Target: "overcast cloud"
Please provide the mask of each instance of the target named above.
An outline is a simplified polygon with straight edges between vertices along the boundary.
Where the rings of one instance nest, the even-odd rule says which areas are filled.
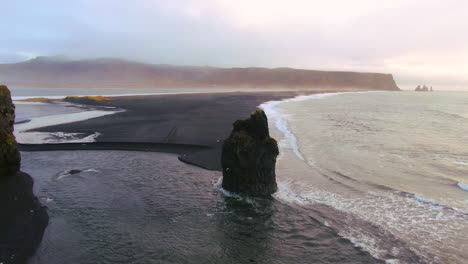
[[[0,26],[0,63],[16,62],[42,55],[65,55],[74,58],[115,57],[151,63],[237,67],[259,66],[266,67],[289,67],[315,69],[365,71],[393,73],[400,86],[426,83],[445,88],[468,88],[468,0],[394,0],[390,1],[368,0],[347,1],[327,0],[171,0],[40,0],[0,0],[2,15]]]

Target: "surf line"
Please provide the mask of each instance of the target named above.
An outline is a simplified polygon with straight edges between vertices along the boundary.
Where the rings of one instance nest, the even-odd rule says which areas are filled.
[[[344,93],[318,93],[316,94],[306,95],[302,95],[291,98],[275,101],[270,101],[260,104],[259,107],[263,109],[267,115],[274,123],[276,128],[283,134],[289,145],[292,149],[294,153],[299,159],[305,161],[304,157],[300,151],[297,143],[297,139],[293,133],[290,129],[287,121],[284,115],[278,110],[278,106],[282,103],[303,101],[313,99],[320,99]]]
[[[285,99],[276,101],[270,101],[260,104],[259,107],[263,109],[267,115],[274,123],[276,128],[283,134],[285,138],[288,142],[294,153],[299,159],[304,161],[305,159],[300,150],[297,143],[297,139],[293,132],[289,128],[289,126],[285,115],[278,110],[278,105],[289,102],[297,102],[316,99],[322,99],[337,95],[350,94],[367,93],[382,92],[380,91],[363,91],[361,92],[337,92],[321,93],[317,93],[306,95],[301,95],[290,98]]]

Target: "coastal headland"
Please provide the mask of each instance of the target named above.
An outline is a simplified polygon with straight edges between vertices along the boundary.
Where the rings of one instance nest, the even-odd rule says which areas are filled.
[[[38,57],[33,59],[13,64],[0,64],[0,80],[11,87],[86,88],[103,88],[107,87],[120,88],[231,88],[257,88],[284,89],[284,88],[313,90],[328,89],[340,90],[346,88],[376,90],[399,90],[391,74],[366,72],[326,71],[298,69],[284,67],[276,68],[249,67],[243,68],[223,68],[204,66],[183,66],[160,64],[148,64],[118,59],[98,59],[76,60],[60,57]]]

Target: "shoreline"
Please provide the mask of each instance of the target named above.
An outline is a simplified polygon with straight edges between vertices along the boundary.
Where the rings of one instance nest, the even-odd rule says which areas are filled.
[[[182,90],[178,92],[169,92],[165,91],[155,92],[149,92],[123,93],[111,93],[107,94],[103,93],[82,93],[76,94],[56,95],[36,95],[29,96],[13,95],[12,99],[15,103],[25,101],[23,100],[38,99],[45,99],[58,100],[63,99],[68,96],[89,96],[93,97],[97,96],[110,97],[122,97],[145,96],[177,95],[194,94],[210,94],[245,93],[273,92],[284,92],[295,91],[290,89],[273,88],[269,89],[242,88],[238,89],[234,88],[228,88],[223,90],[214,88],[175,88],[175,90]],[[127,90],[124,88],[99,88],[101,90]],[[86,88],[50,88],[52,89],[63,90],[84,89]],[[167,90],[169,89],[153,88],[137,88],[135,89],[153,90]],[[41,89],[39,88],[15,88],[18,89]],[[298,89],[297,92],[303,91]],[[326,88],[325,91],[329,91]],[[98,88],[91,88],[94,89],[98,89]],[[321,92],[319,91],[313,91],[316,92]]]
[[[413,236],[427,237],[422,229],[438,228],[442,232],[452,232],[457,227],[441,228],[442,224],[436,221],[444,221],[455,226],[467,215],[457,209],[433,200],[427,196],[419,196],[417,191],[409,191],[402,188],[388,187],[383,180],[373,183],[363,178],[356,177],[360,172],[354,174],[330,170],[333,166],[327,166],[323,163],[319,163],[320,159],[312,154],[320,153],[321,146],[307,140],[308,133],[306,129],[309,128],[314,131],[314,120],[313,116],[317,109],[312,105],[323,105],[312,99],[306,104],[293,104],[284,106],[284,112],[274,108],[282,102],[273,102],[273,108],[279,116],[282,127],[292,138],[300,143],[297,151],[303,150],[308,155],[303,163],[291,145],[291,139],[276,127],[275,136],[282,141],[280,145],[284,155],[284,160],[277,163],[277,170],[284,172],[283,175],[289,175],[282,184],[280,179],[278,185],[284,187],[275,197],[281,201],[308,206],[320,203],[336,210],[336,214],[346,214],[359,216],[354,221],[354,229],[347,229],[348,223],[340,221],[338,216],[336,223],[326,218],[323,224],[333,226],[343,231],[339,235],[354,243],[358,247],[369,253],[375,258],[393,263],[393,261],[424,262],[431,259],[442,256],[446,257],[443,252],[451,247],[451,242],[449,237],[440,236],[445,245],[436,245],[428,251],[418,243],[414,243],[406,236],[412,228]],[[381,220],[380,215],[396,217],[398,223],[419,217],[425,221],[434,223],[425,225],[413,222],[407,225],[413,227],[401,231]],[[364,193],[368,190],[378,190],[381,196],[372,194],[372,198],[350,195],[346,197],[347,190],[340,190],[341,186],[347,186],[356,190],[360,190],[359,185],[365,185],[368,189],[362,188]],[[457,182],[448,182],[450,191],[459,192],[458,188],[463,190]],[[398,253],[393,253],[391,247],[380,241],[392,241],[395,247],[403,249]],[[381,99],[387,97],[392,98],[392,94],[375,94],[368,96]],[[379,230],[387,230],[395,235],[393,240],[391,236],[380,236]],[[429,212],[422,210],[414,217],[411,212],[420,206],[427,208]],[[333,97],[335,101],[331,102],[339,105],[344,104],[346,100]],[[387,193],[391,199],[381,203],[377,202],[378,197],[386,197]],[[353,208],[349,205],[362,198],[364,206],[359,203]],[[375,222],[375,230],[369,230],[367,238],[365,230]],[[365,211],[366,207],[376,205],[375,211]],[[413,250],[407,250],[404,244],[415,245]],[[434,231],[435,235],[431,234],[433,242],[440,233]],[[384,210],[380,210],[386,206],[393,209],[388,213]],[[316,133],[314,137],[315,141],[320,140],[320,134]],[[460,257],[459,253],[453,254],[454,260]],[[345,159],[335,158],[335,162],[345,161]],[[369,243],[369,241],[379,241],[379,243]],[[276,123],[274,119],[270,119],[272,124]],[[325,116],[326,112],[317,112]],[[301,176],[301,170],[307,177]],[[312,126],[307,127],[308,121]],[[453,239],[460,239],[453,235]],[[317,126],[323,123],[317,122]],[[289,121],[292,127],[288,126]]]
[[[232,123],[243,118],[257,108],[273,102],[285,102],[297,98],[301,95],[308,97],[313,96],[323,96],[323,94],[310,94],[285,93],[273,95],[263,94],[241,94],[196,95],[193,99],[191,95],[154,96],[146,98],[140,97],[123,97],[112,102],[113,105],[127,111],[73,123],[69,123],[35,129],[32,131],[54,132],[61,132],[76,133],[85,132],[90,128],[103,134],[103,138],[97,138],[97,142],[91,143],[30,144],[19,144],[20,151],[43,151],[92,150],[111,151],[115,150],[177,153],[179,161],[208,170],[220,171],[220,161],[222,142],[231,132]],[[154,108],[166,110],[141,117],[140,113],[147,113]],[[126,129],[121,129],[120,124],[129,120],[137,122],[131,122],[133,126],[125,126]],[[183,121],[190,123],[189,129],[184,128],[181,135],[179,127],[184,125]],[[269,130],[275,130],[274,134],[281,133],[282,137],[286,136],[275,126]],[[220,110],[230,109],[230,118],[226,118],[225,112]],[[273,116],[269,116],[269,124],[274,124],[276,120]],[[162,142],[155,142],[155,139],[162,139]],[[116,135],[111,132],[122,132]],[[135,136],[144,133],[143,137]],[[186,120],[189,114],[191,120]],[[188,137],[188,135],[195,135],[195,137]],[[129,141],[133,139],[138,139],[138,141]],[[215,133],[205,134],[210,131]],[[77,132],[76,129],[84,129]],[[123,103],[124,107],[118,105]]]
[[[205,169],[219,171],[212,167],[201,164],[186,157],[189,155],[211,150],[209,146],[189,144],[163,143],[153,143],[131,142],[94,142],[92,143],[69,143],[47,144],[18,144],[20,151],[34,152],[41,151],[132,151],[151,152],[172,153],[179,154],[178,159],[182,162]]]
[[[265,102],[293,98],[299,95],[310,94],[303,91],[282,91],[280,92],[248,92],[192,94],[158,95],[148,96],[114,97],[105,106],[125,110],[106,115],[71,123],[64,123],[46,127],[34,128],[27,130],[34,133],[92,134],[99,133],[94,143],[84,142],[49,144],[44,145],[38,144],[20,144],[20,151],[72,150],[136,150],[175,153],[179,154],[179,161],[211,170],[221,171],[220,161],[222,141],[229,136],[233,124],[236,120],[243,119]],[[90,107],[103,106],[102,104],[97,103],[92,105],[85,105]]]
[[[355,92],[332,92],[316,93],[305,95],[300,95],[290,98],[286,98],[281,100],[275,101],[269,101],[261,104],[259,107],[264,109],[269,119],[268,120],[275,125],[274,127],[279,133],[283,137],[279,140],[287,140],[289,145],[292,149],[297,158],[304,161],[303,155],[300,151],[299,147],[297,144],[297,139],[293,132],[290,129],[287,121],[278,110],[278,106],[284,103],[291,102],[297,102],[301,101],[322,99],[327,97],[340,95],[347,94],[364,93],[383,92],[387,91],[357,91]]]
[[[229,136],[232,124],[237,120],[242,119],[258,108],[264,108],[271,124],[275,124],[273,128],[278,131],[283,139],[288,140],[288,144],[299,159],[303,159],[295,142],[295,138],[288,129],[286,121],[279,117],[276,108],[280,104],[284,102],[326,97],[348,92],[341,92],[331,91],[322,93],[298,91],[284,91],[280,92],[230,92],[205,94],[201,93],[175,94],[152,95],[147,97],[135,96],[117,96],[105,105],[119,110],[87,119],[83,118],[64,123],[58,122],[51,126],[32,127],[28,130],[32,135],[37,134],[45,138],[44,134],[51,133],[61,133],[65,135],[80,134],[98,135],[91,141],[72,140],[58,143],[50,142],[43,144],[19,143],[20,151],[97,150],[108,150],[141,151],[174,153],[179,154],[178,159],[182,162],[210,170],[221,171],[220,161],[222,141]],[[199,126],[191,127],[192,133],[199,135],[187,141],[177,138],[178,124],[170,128],[166,126],[162,127],[158,124],[150,126],[160,130],[168,131],[166,135],[161,135],[156,139],[146,134],[141,138],[129,138],[132,132],[118,124],[115,119],[120,115],[128,115],[133,118],[144,110],[144,112],[149,112],[153,106],[152,100],[162,101],[169,109],[159,113],[160,116],[171,115],[170,109],[176,105],[182,112],[178,118],[187,119],[185,108],[192,108],[192,104],[197,104],[197,100],[204,101],[208,103],[200,108],[209,117],[200,117],[192,121],[196,122],[203,121],[212,126],[211,132],[215,131],[216,136],[210,138],[204,137],[200,130],[207,130]],[[219,102],[221,98],[231,100],[229,110],[235,114],[236,118],[226,119],[219,110]],[[116,137],[109,134],[110,129],[99,124],[109,122],[112,118],[111,126],[118,125],[121,134]],[[133,127],[137,132],[141,125],[146,131],[150,120],[139,120]],[[82,105],[91,108],[104,106],[100,103],[96,102],[92,104]],[[212,127],[218,119],[222,119],[223,126]],[[145,106],[137,112],[135,106],[141,103]],[[80,124],[87,125],[91,128],[84,129],[80,128]],[[71,115],[85,115],[90,110]],[[248,111],[238,106],[243,103]],[[23,132],[19,128],[17,132]],[[157,108],[163,110],[163,107]]]

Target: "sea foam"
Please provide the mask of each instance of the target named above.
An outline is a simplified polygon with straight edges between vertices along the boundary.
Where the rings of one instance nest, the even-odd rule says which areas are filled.
[[[342,92],[340,93],[324,93],[307,95],[303,95],[277,101],[271,101],[263,103],[259,107],[263,109],[268,117],[274,122],[276,128],[283,134],[285,138],[288,142],[294,153],[299,159],[304,160],[303,156],[299,149],[295,135],[291,132],[288,126],[286,115],[282,113],[278,110],[278,105],[289,102],[296,102],[314,99],[323,99],[331,96],[348,93],[346,92]]]
[[[458,182],[457,185],[459,188],[465,191],[468,191],[468,184],[462,183],[463,182]]]
[[[428,203],[434,205],[439,205],[438,203],[434,201],[421,196],[416,194],[413,195],[416,200],[423,203]]]
[[[366,251],[376,258],[383,260],[387,263],[406,263],[407,256],[418,255],[424,261],[433,258],[433,254],[441,254],[455,248],[452,242],[464,237],[460,230],[466,229],[466,215],[458,210],[454,210],[417,194],[401,195],[391,190],[376,189],[376,191],[359,193],[343,191],[339,185],[329,182],[334,186],[315,185],[305,186],[305,182],[282,182],[280,177],[278,184],[278,191],[273,197],[281,201],[318,208],[327,207],[325,212],[329,212],[330,208],[336,210],[332,216],[343,216],[324,218],[327,224],[337,229],[340,235]],[[278,130],[284,134],[293,149],[298,151],[297,140],[290,137],[295,135],[289,130],[287,122],[288,114],[282,111],[279,105],[284,102],[302,101],[312,99],[319,99],[343,93],[301,96],[281,101],[272,101],[261,105]],[[457,183],[458,187],[466,191],[468,187],[465,183]],[[429,245],[433,245],[430,250],[420,245]],[[283,123],[279,123],[278,119],[285,119]]]
[[[468,166],[468,162],[462,161],[454,161],[454,164],[464,166]]]

